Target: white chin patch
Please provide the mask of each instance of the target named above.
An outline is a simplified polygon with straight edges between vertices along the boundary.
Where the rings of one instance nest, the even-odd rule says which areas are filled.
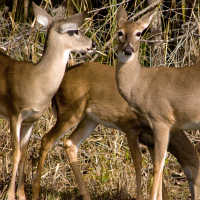
[[[63,63],[66,64],[67,64],[69,57],[70,50],[66,50],[65,52],[64,50],[63,57]]]
[[[134,53],[133,53],[130,55],[126,55],[121,52],[119,52],[118,55],[118,61],[124,63],[126,63],[132,61],[134,57]]]

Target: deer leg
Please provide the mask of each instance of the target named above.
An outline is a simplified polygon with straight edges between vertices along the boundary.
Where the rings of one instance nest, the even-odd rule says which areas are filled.
[[[168,193],[167,194],[167,189],[166,189],[163,181],[159,183],[159,187],[162,183],[162,198],[165,200],[169,200]],[[152,147],[148,146],[148,149],[150,153],[153,164],[154,166],[154,147]],[[157,196],[159,196],[158,194]]]
[[[12,116],[8,119],[10,119],[10,129],[12,141],[13,155],[13,166],[12,175],[8,191],[7,195],[8,199],[9,200],[14,200],[15,198],[15,181],[18,168],[18,166],[20,159],[20,132],[21,120],[20,118],[15,116]]]
[[[153,187],[151,193],[151,200],[162,200],[162,183],[162,178],[163,168],[167,151],[168,144],[169,138],[169,128],[166,124],[157,122],[153,124],[154,143],[154,178]],[[160,184],[160,188],[159,186]]]
[[[40,153],[39,154],[39,160],[37,170],[34,178],[32,192],[33,197],[32,198],[33,200],[37,200],[39,197],[40,184],[42,171],[43,166],[46,156],[50,149],[55,143],[57,141],[70,129],[77,125],[78,121],[78,119],[73,119],[75,120],[68,120],[67,122],[64,120],[57,120],[57,121],[54,127],[46,134],[42,137]]]
[[[141,175],[142,163],[142,159],[141,152],[139,144],[139,139],[138,132],[135,132],[129,133],[126,131],[127,138],[128,142],[131,152],[135,168],[136,172],[137,191],[137,195],[136,199],[138,200],[142,200],[144,199],[142,191],[141,182]]]
[[[183,131],[178,131],[176,132],[172,132],[168,149],[177,159],[177,160],[181,165],[186,176],[188,180],[190,190],[191,194],[191,199],[194,200],[199,200],[200,196],[200,172],[199,174],[200,166],[200,160],[198,152],[198,150],[190,141],[184,133]]]
[[[187,137],[184,133],[183,131],[179,131],[175,132],[171,132],[170,135],[171,135],[169,145],[167,150],[175,156],[182,167],[185,174],[188,180],[190,190],[191,194],[191,199],[194,200],[199,200],[200,196],[200,193],[198,193],[200,190],[200,177],[199,173],[200,167],[199,169],[200,163],[200,159],[198,153],[200,150],[198,150],[197,145],[194,146]],[[153,134],[148,134],[152,132],[149,129],[148,133],[144,132],[140,133],[139,138],[140,136],[140,142],[146,145],[147,145],[153,160],[154,155],[153,150],[150,150],[149,148],[153,149],[154,145],[153,138]],[[164,196],[163,199],[165,199]]]
[[[24,183],[24,169],[25,159],[27,151],[28,143],[30,138],[33,125],[32,123],[30,124],[23,124],[22,122],[20,133],[20,146],[21,156],[19,164],[19,173],[18,184],[17,195],[20,200],[27,199],[25,198]]]
[[[79,124],[75,130],[69,137],[68,139],[64,141],[64,145],[68,158],[74,174],[78,183],[79,189],[82,196],[83,200],[90,200],[90,196],[88,192],[84,181],[79,167],[78,165],[77,156],[77,152],[79,147],[86,138],[88,138],[95,129],[98,124],[95,122],[85,117]]]

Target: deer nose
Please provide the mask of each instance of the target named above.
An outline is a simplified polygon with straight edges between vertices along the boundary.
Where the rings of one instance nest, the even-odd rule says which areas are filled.
[[[123,53],[126,55],[131,55],[134,51],[133,47],[129,46],[131,45],[126,45],[123,50]]]

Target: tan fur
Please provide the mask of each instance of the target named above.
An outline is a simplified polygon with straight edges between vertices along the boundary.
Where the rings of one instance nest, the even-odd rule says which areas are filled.
[[[14,161],[12,176],[7,196],[8,196],[8,200],[15,199],[15,179],[18,168],[19,170],[19,177],[17,195],[20,199],[25,199],[24,184],[23,178],[24,176],[24,162],[28,143],[33,125],[33,123],[41,117],[44,110],[49,104],[54,94],[58,88],[64,75],[68,56],[71,50],[78,50],[87,51],[88,49],[92,49],[92,41],[84,35],[80,33],[78,37],[74,34],[71,35],[67,33],[68,28],[66,28],[67,24],[74,23],[77,28],[83,24],[85,18],[86,12],[83,12],[63,20],[54,21],[52,17],[35,4],[33,3],[34,12],[38,21],[39,22],[48,28],[47,33],[44,54],[40,62],[36,64],[29,62],[15,60],[9,57],[0,50],[0,116],[9,119],[12,140],[13,154],[13,163]]]
[[[154,11],[146,14],[142,18],[135,22],[127,22],[124,17],[124,8],[121,6],[117,13],[120,26],[117,27],[125,33],[119,37],[119,45],[118,50],[119,54],[116,69],[116,73],[117,85],[120,93],[128,103],[140,121],[142,123],[152,129],[154,134],[154,143],[155,147],[154,156],[154,181],[150,199],[153,200],[158,199],[158,200],[162,199],[160,186],[158,190],[159,183],[162,178],[163,162],[165,158],[167,146],[169,138],[169,132],[186,129],[200,129],[200,88],[199,90],[200,65],[196,65],[182,68],[173,68],[161,67],[147,68],[140,65],[138,56],[140,41],[138,36],[134,33],[141,32],[149,25],[154,14]],[[200,191],[195,191],[192,199],[198,200],[200,197]],[[127,45],[133,47],[132,54],[127,56]],[[128,57],[127,61],[124,62],[124,57]],[[132,32],[133,34],[129,38],[128,35]],[[121,24],[123,17],[125,22]]]
[[[152,133],[151,129],[141,124],[138,120],[136,116],[131,110],[127,103],[120,95],[117,89],[115,78],[115,68],[113,67],[93,62],[95,63],[84,63],[67,69],[60,87],[53,98],[53,104],[57,111],[57,121],[55,125],[47,134],[43,136],[42,141],[39,161],[37,171],[33,185],[33,199],[36,200],[39,196],[41,174],[44,161],[47,154],[55,142],[65,134],[68,130],[77,125],[77,127],[64,143],[65,148],[73,171],[79,186],[80,192],[84,200],[89,200],[90,197],[78,166],[77,155],[77,151],[79,146],[94,130],[99,123],[101,123],[105,126],[115,128],[126,133],[134,162],[136,171],[137,187],[137,200],[142,200],[143,198],[140,173],[141,172],[142,164],[141,154],[139,146],[139,141],[149,147],[151,153],[154,151],[153,133]],[[194,195],[194,191],[200,190],[199,158],[198,154],[194,147],[182,131],[171,134],[175,137],[171,137],[169,145],[169,151],[175,155],[186,173],[189,183],[192,196]],[[165,200],[168,199],[167,193],[163,188],[163,195],[165,195]]]

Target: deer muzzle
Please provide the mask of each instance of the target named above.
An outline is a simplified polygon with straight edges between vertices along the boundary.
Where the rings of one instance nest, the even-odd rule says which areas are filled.
[[[127,55],[128,56],[132,55],[133,52],[134,54],[134,50],[132,46],[128,45],[126,45],[123,49],[123,54]]]

